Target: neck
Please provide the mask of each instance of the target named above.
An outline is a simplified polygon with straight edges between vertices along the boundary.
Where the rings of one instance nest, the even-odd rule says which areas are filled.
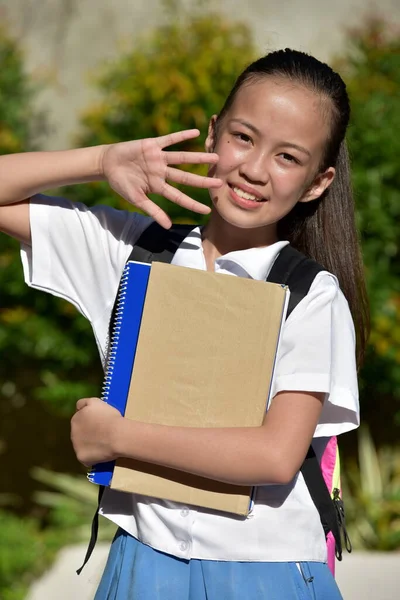
[[[214,208],[207,224],[203,230],[203,249],[208,269],[214,271],[214,263],[217,258],[230,252],[271,245],[277,241],[276,226],[267,226],[247,229],[234,226],[223,219]]]

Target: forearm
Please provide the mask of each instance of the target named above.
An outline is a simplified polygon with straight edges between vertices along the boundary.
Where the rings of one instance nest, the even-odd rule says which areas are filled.
[[[278,456],[273,440],[266,438],[264,427],[252,428],[185,428],[139,423],[125,419],[121,419],[115,432],[116,444],[115,452],[119,457],[132,458],[165,466],[224,482],[240,485],[257,485],[271,483],[285,483],[292,478],[284,464],[284,453]]]
[[[36,194],[52,188],[56,188],[64,185],[89,182],[103,179],[102,168],[102,159],[104,146],[94,146],[96,147],[53,152],[34,152],[0,156],[0,205],[12,204],[27,199]]]
[[[85,464],[93,464],[121,458],[131,458],[172,468],[212,479],[240,485],[284,484],[290,482],[300,469],[312,440],[321,412],[325,394],[320,392],[280,392],[275,398],[260,427],[203,428],[170,426],[142,423],[125,418],[114,408],[97,398],[85,398],[78,401],[77,408],[71,424],[71,437],[78,460]]]

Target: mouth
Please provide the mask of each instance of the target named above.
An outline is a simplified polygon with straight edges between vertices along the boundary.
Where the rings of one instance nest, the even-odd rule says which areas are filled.
[[[253,193],[238,186],[233,184],[228,184],[230,191],[230,195],[233,202],[243,208],[249,209],[250,208],[255,208],[259,206],[268,200],[257,193]]]
[[[243,189],[236,186],[230,186],[234,193],[238,195],[239,197],[243,199],[248,200],[255,202],[264,202],[267,200],[266,199],[258,195],[253,194],[245,191]]]

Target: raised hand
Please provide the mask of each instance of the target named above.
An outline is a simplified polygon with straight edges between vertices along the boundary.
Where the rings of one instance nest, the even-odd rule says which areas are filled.
[[[168,229],[171,225],[171,221],[167,214],[156,204],[148,198],[147,194],[152,193],[160,194],[172,202],[197,213],[206,214],[210,211],[209,207],[194,200],[168,183],[168,181],[201,188],[219,187],[222,183],[218,178],[206,177],[179,170],[171,165],[194,164],[214,164],[218,162],[218,155],[214,153],[200,152],[170,151],[163,151],[167,147],[197,137],[200,132],[196,129],[182,131],[159,137],[120,143],[105,146],[102,158],[102,167],[104,176],[115,191],[129,202],[142,210],[157,221],[162,226]]]

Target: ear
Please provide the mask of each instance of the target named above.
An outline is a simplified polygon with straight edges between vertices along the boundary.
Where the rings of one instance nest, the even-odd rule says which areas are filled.
[[[205,143],[205,148],[207,152],[214,152],[214,150],[216,143],[216,127],[217,115],[213,115],[210,120],[208,128],[208,134]]]
[[[311,185],[307,189],[303,195],[298,202],[307,202],[312,201],[320,197],[331,184],[333,182],[335,175],[335,167],[329,167],[326,171],[317,175]]]

